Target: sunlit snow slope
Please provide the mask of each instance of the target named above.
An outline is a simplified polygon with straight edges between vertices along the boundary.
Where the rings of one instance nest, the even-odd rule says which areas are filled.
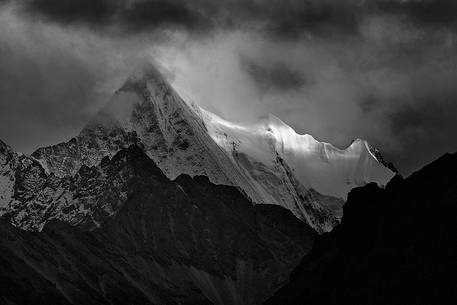
[[[242,153],[270,167],[274,166],[274,160],[277,155],[286,162],[299,182],[307,188],[312,188],[321,193],[345,199],[350,189],[368,182],[375,181],[384,186],[392,178],[393,172],[378,161],[375,156],[370,150],[369,144],[364,140],[356,139],[347,149],[341,150],[328,143],[316,141],[310,134],[300,135],[274,115],[270,115],[263,122],[250,126],[244,126],[228,122],[209,112],[204,111],[210,134],[215,141],[228,152],[234,152]]]
[[[394,173],[378,161],[371,152],[368,144],[365,140],[356,139],[346,150],[341,150],[328,143],[319,142],[309,135],[300,135],[276,117],[271,115],[260,123],[249,126],[244,126],[226,121],[217,116],[206,111],[202,112],[208,127],[209,133],[216,143],[226,151],[240,170],[254,182],[264,202],[276,203],[287,207],[297,215],[307,212],[300,208],[300,199],[312,190],[324,196],[315,196],[320,205],[330,209],[335,215],[340,215],[342,205],[350,189],[373,181],[384,186],[392,177]]]
[[[60,177],[74,175],[82,165],[92,166],[97,164],[106,156],[112,156],[121,149],[131,144],[136,144],[142,147],[146,153],[171,180],[183,173],[191,176],[206,175],[213,183],[237,186],[252,202],[281,205],[320,232],[331,230],[341,216],[342,206],[349,190],[354,187],[373,181],[383,186],[395,174],[380,163],[370,151],[368,144],[362,140],[356,140],[345,150],[340,150],[327,143],[318,142],[311,135],[300,135],[273,115],[252,126],[243,126],[226,121],[211,113],[202,109],[191,101],[184,101],[158,71],[151,67],[145,73],[131,77],[115,94],[111,100],[87,125],[78,136],[68,142],[37,150],[33,155],[48,171]]]

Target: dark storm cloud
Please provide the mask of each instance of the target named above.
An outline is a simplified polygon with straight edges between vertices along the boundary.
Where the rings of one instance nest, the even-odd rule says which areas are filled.
[[[65,24],[76,23],[82,23],[80,22],[96,25],[101,25],[110,22],[112,17],[116,11],[118,0],[109,1],[103,0],[79,0],[81,1],[67,0],[56,1],[48,0],[31,0],[29,1],[24,1],[23,4],[29,13],[43,15],[48,19]]]
[[[199,11],[199,3],[197,2],[197,7],[193,7],[188,1],[180,0],[171,1],[167,0],[154,0],[152,1],[142,0],[62,0],[58,1],[52,0],[21,0],[17,1],[10,1],[22,9],[22,12],[31,17],[67,26],[85,26],[112,34],[121,34],[171,28],[175,27],[188,30],[189,32],[198,31],[205,28],[210,28],[210,18]]]
[[[31,0],[22,2],[24,10],[33,16],[38,17],[42,17],[49,21],[52,21],[66,25],[74,24],[79,25],[86,25],[101,29],[105,29],[112,26],[119,27],[119,30],[125,30],[129,32],[144,31],[153,28],[159,28],[173,26],[179,26],[190,30],[194,30],[200,27],[207,26],[208,18],[202,15],[196,10],[191,8],[188,2],[179,0],[173,1],[164,0],[142,1],[118,0],[63,0],[59,1],[51,0]]]
[[[262,91],[274,90],[281,91],[296,90],[302,87],[305,83],[304,76],[298,71],[292,69],[283,63],[275,63],[269,66],[260,65],[254,61],[247,59],[242,59],[241,62],[243,68],[250,76],[258,88]]]
[[[15,2],[20,4],[25,11],[33,16],[66,25],[73,24],[85,25],[104,29],[114,27],[122,31],[141,31],[165,27],[176,26],[192,31],[209,32],[213,29],[219,27],[226,28],[243,26],[252,22],[261,22],[264,30],[279,37],[292,38],[307,32],[323,34],[349,34],[356,33],[361,19],[367,14],[379,13],[402,14],[422,22],[443,23],[455,23],[453,16],[457,6],[451,1],[442,0],[434,1],[413,1],[387,0],[365,1],[347,0],[343,1],[317,0],[271,0],[267,1],[241,0],[220,1],[204,0],[187,1],[182,0],[20,0]],[[443,19],[436,17],[442,15],[447,16]]]
[[[25,10],[35,16],[40,16],[52,21],[64,24],[85,24],[93,27],[106,28],[113,26],[122,31],[143,31],[149,29],[177,26],[191,31],[208,32],[216,28],[234,28],[249,25],[253,22],[261,22],[263,30],[280,38],[294,38],[305,33],[324,35],[338,35],[357,34],[361,23],[365,17],[370,15],[389,14],[406,18],[421,25],[442,26],[456,28],[457,3],[453,0],[353,0],[270,0],[266,1],[246,0],[230,0],[226,1],[200,0],[189,1],[179,0],[21,0],[21,4]]]
[[[310,0],[306,1],[291,0],[287,1],[279,0],[260,1],[252,0],[234,0],[224,1],[202,0],[187,1],[183,0],[63,0],[59,1],[51,0],[23,0],[21,4],[25,11],[36,17],[41,17],[47,20],[60,23],[65,25],[72,24],[86,25],[102,29],[114,27],[121,32],[142,31],[152,29],[159,29],[176,26],[194,32],[208,33],[217,28],[225,29],[243,27],[254,22],[261,23],[264,31],[277,37],[292,38],[300,35],[304,32],[329,33],[351,33],[357,30],[358,18],[367,7],[356,1],[351,0],[347,1]]]
[[[457,14],[457,2],[453,0],[421,0],[399,1],[386,0],[384,1],[379,1],[378,5],[378,9],[383,12],[408,17],[411,21],[415,22],[419,25],[435,26],[442,27],[449,27],[456,30],[457,26],[457,21],[455,17]]]
[[[156,28],[162,26],[171,26],[175,25],[184,27],[192,31],[209,26],[210,20],[196,10],[190,9],[191,4],[189,1],[185,2],[175,1],[157,0],[155,1],[136,1],[131,3],[128,9],[119,11],[119,18],[124,22],[126,27],[131,31],[140,30],[150,28]]]

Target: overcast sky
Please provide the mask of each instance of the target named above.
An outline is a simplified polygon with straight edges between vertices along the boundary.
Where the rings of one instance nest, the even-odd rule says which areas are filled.
[[[20,0],[16,1],[0,0],[0,138],[18,150],[29,153],[38,147],[66,140],[75,135],[130,73],[147,62],[154,62],[179,91],[205,108],[229,120],[252,121],[272,112],[300,133],[309,133],[318,139],[344,148],[355,138],[364,138],[377,147],[404,174],[408,174],[446,152],[457,151],[457,0],[251,0]]]

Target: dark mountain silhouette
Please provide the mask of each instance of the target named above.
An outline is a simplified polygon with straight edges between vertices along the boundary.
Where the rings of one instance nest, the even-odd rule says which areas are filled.
[[[271,298],[265,304],[439,304],[457,304],[457,154],[447,154],[405,179],[397,176],[383,189],[371,184],[352,190],[345,205],[343,222],[333,232],[319,236],[312,251],[294,271],[288,283]]]
[[[102,202],[106,205],[122,205],[116,215],[106,218],[98,218],[105,221],[101,227],[90,231],[84,224],[74,225],[55,220],[48,221],[41,232],[26,231],[13,226],[7,214],[0,219],[0,304],[232,304],[258,304],[270,296],[287,278],[290,272],[312,247],[315,232],[284,208],[272,205],[253,205],[234,187],[213,185],[206,177],[181,175],[173,181],[169,180],[155,164],[138,146],[134,145],[120,151],[112,158],[105,157],[97,167],[83,166],[74,177],[55,182],[56,176],[41,173],[42,185],[57,185],[85,198],[93,193],[99,195],[92,202]],[[18,182],[28,185],[30,181],[25,178]]]

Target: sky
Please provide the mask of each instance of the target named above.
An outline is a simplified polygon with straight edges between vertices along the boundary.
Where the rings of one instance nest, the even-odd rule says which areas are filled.
[[[374,146],[406,176],[444,153],[457,151],[457,8],[457,0],[220,0],[0,0],[0,139],[19,151],[30,153],[39,147],[67,140],[76,134],[131,73],[148,63],[156,65],[179,92],[204,108],[232,121],[253,122],[271,112],[300,133],[308,133],[320,140],[344,149],[355,138],[365,138]]]

